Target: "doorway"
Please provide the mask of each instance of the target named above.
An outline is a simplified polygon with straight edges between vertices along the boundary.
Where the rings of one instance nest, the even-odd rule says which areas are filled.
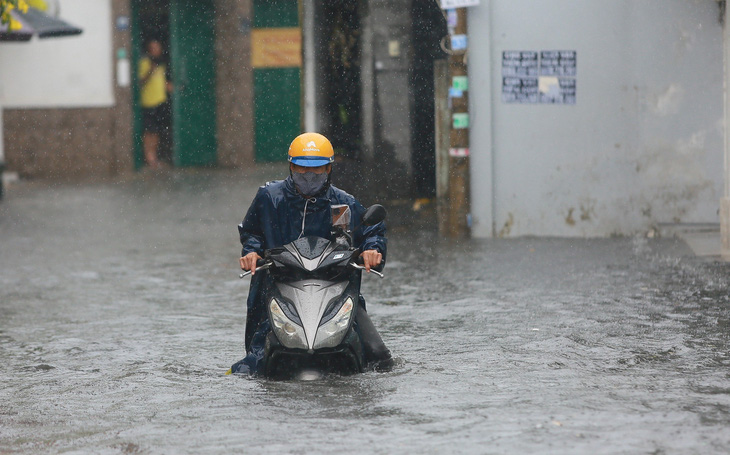
[[[383,197],[407,197],[430,198],[435,196],[436,167],[434,61],[446,57],[439,42],[448,32],[443,14],[436,1],[400,0],[383,2],[340,0],[322,0],[314,3],[310,10],[314,16],[311,51],[315,56],[312,63],[316,88],[312,90],[318,128],[335,144],[336,150],[338,185],[351,192],[377,194]]]
[[[423,2],[413,1],[411,5],[413,56],[410,74],[410,84],[413,95],[413,106],[411,118],[411,127],[413,183],[415,195],[419,197],[432,198],[436,196],[436,160],[434,64],[434,60],[447,58],[440,44],[441,40],[448,32],[442,11],[435,2]]]
[[[167,77],[171,84],[169,100],[161,118],[162,124],[158,154],[160,160],[177,167],[194,166],[212,166],[216,164],[216,103],[215,80],[215,12],[213,0],[200,0],[193,2],[182,0],[132,0],[132,52],[133,64],[134,162],[137,169],[144,166],[143,136],[144,130],[138,74],[138,63],[145,54],[145,44],[152,39],[159,41],[163,48],[163,62],[166,66]]]

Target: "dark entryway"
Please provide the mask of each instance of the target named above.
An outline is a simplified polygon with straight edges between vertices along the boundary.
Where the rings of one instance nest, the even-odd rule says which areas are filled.
[[[377,197],[398,198],[435,196],[434,60],[445,56],[440,47],[440,39],[447,34],[445,19],[436,1],[394,0],[386,2],[335,0],[321,0],[313,8],[315,19],[314,33],[317,115],[322,133],[329,137],[335,147],[337,160],[336,185],[360,194],[369,193]]]
[[[158,156],[176,166],[208,166],[216,164],[216,113],[214,29],[215,13],[213,0],[197,0],[193,2],[182,0],[132,0],[132,29],[134,77],[135,83],[133,87],[135,163],[138,168],[144,164],[142,145],[142,123],[137,74],[137,65],[144,54],[143,45],[152,38],[162,43],[169,78],[173,85],[168,108],[168,126],[161,135]]]
[[[413,108],[411,117],[412,141],[412,162],[414,191],[417,196],[431,198],[436,196],[436,164],[434,66],[434,60],[447,57],[441,48],[440,41],[448,33],[443,13],[433,1],[425,1],[411,0],[412,22],[413,61],[410,74],[413,97]]]
[[[327,88],[320,91],[322,95],[321,102],[325,112],[326,135],[335,146],[337,160],[361,160],[362,143],[361,138],[361,60],[360,49],[361,43],[360,14],[361,2],[346,0],[323,0],[319,6],[318,17],[327,18],[327,24],[322,30],[324,46],[319,50],[322,54],[322,87]]]

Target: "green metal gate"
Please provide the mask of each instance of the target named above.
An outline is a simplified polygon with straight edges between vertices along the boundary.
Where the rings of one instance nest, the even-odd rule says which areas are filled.
[[[197,0],[193,2],[185,0],[172,0],[170,6],[170,35],[172,72],[175,86],[173,93],[173,158],[176,166],[208,166],[216,164],[216,102],[215,79],[215,12],[213,0]]]
[[[301,131],[301,33],[299,17],[299,5],[297,0],[255,0],[254,5],[254,14],[252,40],[252,64],[254,68],[254,114],[255,150],[256,160],[260,162],[280,161],[285,160],[289,144]]]

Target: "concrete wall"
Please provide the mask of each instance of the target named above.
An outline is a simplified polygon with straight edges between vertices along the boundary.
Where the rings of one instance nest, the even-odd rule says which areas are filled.
[[[660,223],[718,222],[718,203],[722,194],[723,100],[722,28],[716,0],[575,1],[483,0],[480,6],[469,8],[472,187],[473,235],[480,237],[504,235],[602,236],[640,232]],[[577,50],[577,101],[576,105],[516,104],[502,102],[502,51]]]
[[[251,0],[216,0],[216,7],[219,14],[216,26],[216,86],[218,101],[217,119],[218,151],[218,164],[224,167],[244,167],[252,165],[254,161],[253,112],[253,74],[251,64],[250,40]]]

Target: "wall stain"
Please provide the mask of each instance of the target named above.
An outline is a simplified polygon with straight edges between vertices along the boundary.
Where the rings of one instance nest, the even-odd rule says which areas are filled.
[[[509,235],[514,224],[514,217],[512,213],[508,213],[508,218],[503,227],[499,232],[497,236],[501,238],[509,236]]]
[[[592,216],[595,216],[595,212],[593,202],[589,202],[589,203],[580,205],[580,213],[581,211],[580,217],[581,221],[590,221],[592,218]]]
[[[570,226],[574,226],[576,223],[575,219],[573,217],[574,208],[570,208],[568,211],[568,214],[566,218],[565,219],[566,224]]]

